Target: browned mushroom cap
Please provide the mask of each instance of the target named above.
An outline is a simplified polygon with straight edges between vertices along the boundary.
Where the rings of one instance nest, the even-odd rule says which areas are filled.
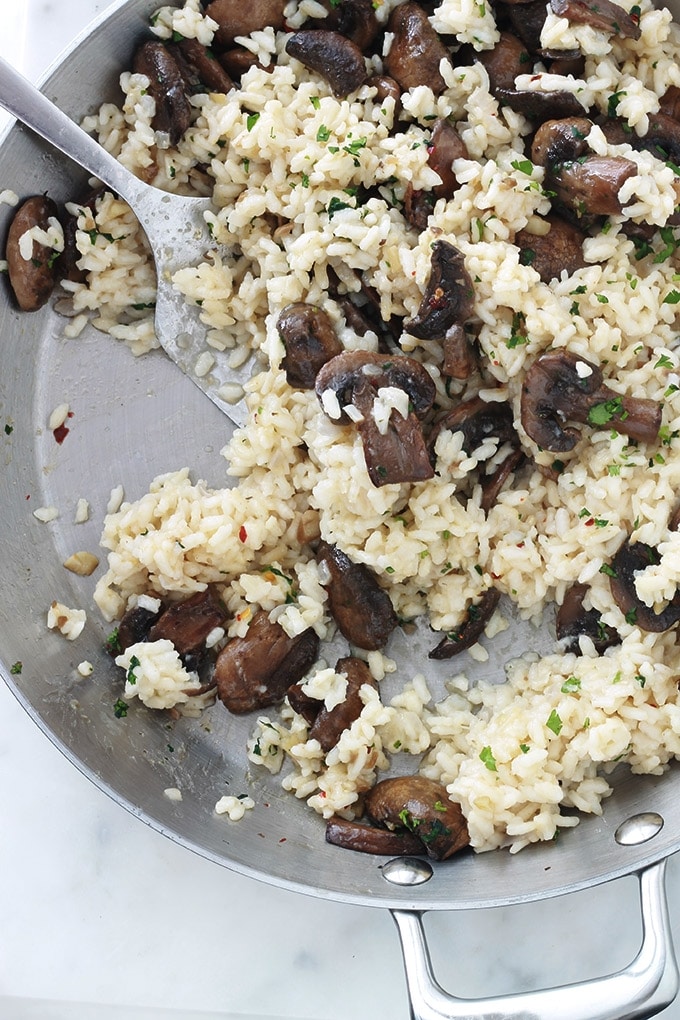
[[[428,165],[437,172],[441,179],[441,184],[435,186],[433,191],[436,198],[451,198],[458,189],[459,184],[452,168],[453,161],[460,158],[469,158],[469,153],[465,144],[452,123],[447,118],[440,118],[434,124],[431,138],[428,148]]]
[[[474,288],[462,254],[457,248],[447,241],[439,240],[432,245],[431,270],[427,287],[416,316],[404,323],[404,329],[411,335],[423,340],[441,340],[454,324],[463,322],[471,316],[474,305]]]
[[[237,36],[246,36],[270,26],[277,30],[284,28],[284,14],[285,0],[224,0],[213,0],[206,6],[205,15],[217,22],[218,26],[215,36],[215,42],[218,47],[227,48]]]
[[[649,607],[638,597],[635,585],[635,576],[637,572],[660,562],[659,552],[653,547],[641,542],[632,544],[628,537],[613,557],[609,571],[610,586],[613,599],[629,624],[634,624],[645,631],[659,633],[667,630],[680,621],[680,590],[662,611],[657,613],[653,608]]]
[[[579,637],[585,636],[591,639],[598,654],[603,654],[607,648],[620,644],[621,640],[616,629],[603,623],[600,615],[595,609],[585,610],[583,604],[589,588],[586,584],[576,583],[568,589],[556,616],[556,632],[558,640],[563,643],[564,652],[580,654]]]
[[[167,43],[167,48],[177,63],[187,88],[192,93],[198,93],[207,91],[227,94],[234,86],[232,79],[211,50],[204,46],[195,39],[182,38],[178,43]]]
[[[152,641],[164,639],[170,640],[183,660],[200,658],[206,651],[205,642],[212,631],[222,626],[226,615],[226,610],[214,589],[209,587],[202,592],[198,592],[183,601],[175,603],[165,610],[149,631],[148,639]]]
[[[469,844],[469,833],[460,805],[451,801],[443,785],[423,776],[416,775],[386,779],[378,782],[366,796],[365,805],[366,814],[373,821],[393,829],[405,828],[417,835],[425,847],[428,856],[437,860],[446,859]]]
[[[593,126],[593,122],[585,117],[571,117],[546,120],[536,131],[531,148],[532,162],[550,169],[554,169],[567,162],[572,162],[579,159],[589,151],[586,139]]]
[[[335,333],[333,325],[327,314],[318,306],[300,302],[285,306],[277,321],[277,329],[286,351],[282,364],[289,385],[295,388],[306,389],[313,389],[317,375],[322,366],[333,357],[342,352],[343,348]]]
[[[328,594],[330,612],[343,636],[354,645],[365,650],[378,650],[384,646],[399,622],[388,594],[381,588],[372,572],[366,565],[354,563],[347,555],[334,545],[321,541],[317,553],[317,562],[326,569],[328,580],[323,582]]]
[[[418,3],[406,2],[393,11],[388,22],[387,31],[393,34],[392,44],[384,62],[387,73],[396,80],[404,91],[423,85],[429,86],[436,95],[444,91],[446,85],[440,71],[441,60],[451,61],[449,52],[433,28],[424,10]]]
[[[109,649],[111,653],[115,655],[126,650],[129,646],[147,640],[151,628],[160,615],[161,607],[155,612],[142,606],[136,606],[126,611],[117,628],[116,640],[112,642]]]
[[[266,611],[260,611],[254,616],[245,637],[232,639],[221,651],[216,659],[214,677],[219,698],[232,713],[241,714],[282,701],[289,687],[298,682],[318,658],[319,638],[311,628],[292,638],[288,636],[279,624],[271,621]]]
[[[290,37],[286,44],[286,52],[309,68],[322,76],[328,83],[336,96],[345,97],[360,87],[368,77],[364,58],[358,46],[349,39],[339,33],[328,30],[310,30],[298,31]]]
[[[583,250],[583,243],[586,235],[576,226],[551,213],[546,220],[550,228],[546,234],[536,234],[525,229],[516,232],[514,244],[520,249],[520,264],[531,266],[539,275],[541,280],[546,283],[560,276],[563,269],[570,275],[586,265]]]
[[[467,608],[463,621],[458,629],[446,633],[444,637],[440,642],[429,654],[429,658],[438,660],[452,658],[460,652],[473,646],[482,635],[487,624],[493,615],[500,599],[500,593],[497,589],[489,588],[482,596],[478,604],[470,604]]]
[[[173,56],[160,41],[147,41],[138,48],[134,56],[133,67],[135,72],[146,75],[149,81],[148,91],[155,102],[155,112],[152,122],[154,130],[168,135],[172,146],[177,144],[191,122],[191,106],[187,96],[185,83],[177,63]]]
[[[240,80],[242,76],[254,66],[265,69],[263,65],[258,61],[256,55],[243,47],[236,46],[217,54],[217,58],[227,74],[234,80]]]
[[[619,4],[606,0],[550,0],[550,6],[556,15],[566,18],[570,23],[585,24],[612,34],[626,38],[639,39],[641,34],[638,20],[624,10]]]
[[[541,355],[530,367],[523,382],[521,396],[521,420],[526,433],[540,448],[556,452],[566,452],[573,449],[579,437],[579,430],[563,425],[568,420],[599,427],[606,426],[641,442],[653,442],[657,437],[661,423],[662,407],[660,403],[647,399],[622,396],[602,383],[603,376],[599,367],[564,350],[555,350]],[[577,370],[578,364],[591,373],[582,377]]]
[[[322,750],[326,753],[336,745],[342,734],[361,714],[364,704],[360,696],[361,687],[365,684],[375,689],[377,685],[366,664],[360,658],[348,657],[338,661],[335,668],[336,673],[347,675],[347,687],[345,700],[329,711],[322,702],[316,702],[320,707],[308,733],[308,739],[318,739]]]
[[[384,75],[375,75],[368,78],[365,84],[369,87],[373,87],[377,90],[375,98],[379,103],[388,98],[394,99],[394,121],[398,119],[402,109],[401,98],[401,88],[394,78]]]
[[[376,16],[373,0],[343,0],[339,3],[335,0],[321,0],[322,6],[328,11],[327,16],[317,19],[311,19],[305,23],[305,28],[314,27],[336,31],[352,40],[362,52],[366,52],[379,32],[380,26]]]
[[[20,249],[20,239],[28,231],[36,227],[47,231],[49,224],[49,218],[57,216],[57,207],[53,200],[44,195],[38,195],[27,198],[14,215],[8,233],[6,248],[9,281],[20,308],[24,311],[35,311],[42,307],[50,297],[56,282],[58,253],[32,241],[31,258],[24,259]]]
[[[521,39],[530,54],[538,54],[541,50],[541,35],[547,16],[547,10],[544,0],[531,0],[527,3],[513,3],[507,5],[506,10],[513,33]]]
[[[325,838],[328,843],[342,848],[364,853],[394,857],[409,855],[415,856],[424,853],[424,845],[416,834],[404,829],[396,831],[345,819],[340,816],[334,815],[327,821]]]
[[[349,424],[351,420],[343,409],[352,404],[362,417],[355,424],[361,437],[367,469],[371,482],[377,487],[387,484],[418,481],[432,477],[432,469],[423,436],[420,419],[432,408],[436,390],[430,375],[418,361],[402,356],[393,357],[361,351],[351,351],[338,355],[325,364],[317,376],[315,389],[323,408],[326,390],[335,393],[341,414],[335,420],[340,424]],[[380,388],[393,387],[405,391],[409,399],[409,413],[405,418],[393,410],[384,432],[379,428],[373,416],[373,408]]]
[[[490,89],[494,96],[499,89],[511,90],[515,88],[515,80],[518,75],[529,72],[533,64],[530,55],[522,42],[510,32],[502,31],[499,40],[492,49],[483,51],[478,54],[477,59],[486,69],[489,77]]]
[[[619,193],[624,183],[638,172],[636,163],[622,156],[591,156],[574,163],[564,164],[546,179],[548,188],[555,191],[557,202],[580,217],[585,215],[606,216],[622,213],[623,205],[619,198]]]
[[[475,353],[470,343],[464,326],[456,322],[447,332],[442,342],[443,360],[441,371],[444,376],[460,380],[467,379],[475,370],[477,363]]]

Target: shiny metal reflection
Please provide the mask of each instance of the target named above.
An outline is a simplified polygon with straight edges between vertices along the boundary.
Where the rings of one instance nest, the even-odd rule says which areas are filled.
[[[382,873],[385,880],[395,885],[404,886],[411,886],[423,884],[431,879],[434,873],[432,865],[428,861],[417,858],[405,857],[393,859],[383,866]]]
[[[615,833],[615,840],[621,845],[638,845],[651,839],[659,833],[664,824],[664,819],[658,812],[641,812],[626,819],[617,829]]]

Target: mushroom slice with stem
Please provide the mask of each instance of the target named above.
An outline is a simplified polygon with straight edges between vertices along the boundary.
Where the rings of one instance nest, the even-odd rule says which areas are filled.
[[[386,73],[396,80],[404,92],[422,85],[428,86],[437,96],[445,90],[446,84],[440,70],[441,60],[450,61],[450,53],[432,26],[426,12],[419,3],[407,2],[397,7],[390,16],[387,27],[388,32],[394,35],[384,62]]]
[[[419,362],[404,356],[392,356],[361,351],[347,351],[329,360],[318,373],[315,387],[318,398],[326,414],[339,425],[355,424],[361,437],[369,479],[377,487],[392,483],[413,482],[432,478],[433,472],[422,431],[421,420],[431,408],[435,397],[435,386],[428,372]]]
[[[474,305],[474,286],[465,266],[464,256],[455,246],[446,241],[440,240],[434,243],[432,248],[430,277],[418,311],[414,317],[404,323],[405,332],[422,340],[442,340],[450,328],[456,324],[462,323],[471,316]]]
[[[420,775],[388,778],[379,782],[370,790],[365,799],[366,814],[373,821],[393,829],[406,829],[417,835],[424,846],[428,856],[436,860],[445,860],[469,844],[469,835],[465,818],[460,805],[450,801],[445,785]]]
[[[451,165],[457,159],[462,158],[469,159],[469,153],[467,147],[451,121],[446,118],[439,118],[433,125],[431,137],[428,147],[428,165],[437,172],[441,179],[441,183],[432,188],[435,198],[451,198],[459,188],[459,184]]]
[[[642,601],[637,594],[635,586],[635,575],[649,566],[658,564],[660,560],[659,551],[643,542],[632,543],[627,537],[614,556],[608,571],[612,595],[616,604],[629,622],[648,632],[659,633],[669,629],[680,621],[680,590],[661,612],[657,612]]]
[[[457,630],[447,632],[441,641],[429,654],[429,658],[438,660],[451,658],[476,644],[496,609],[500,598],[500,592],[494,588],[489,588],[484,593],[478,603],[468,605],[463,622]]]
[[[231,45],[236,37],[247,36],[271,26],[275,30],[283,29],[285,20],[284,15],[285,0],[247,0],[212,0],[206,7],[205,12],[206,16],[216,22],[218,27],[215,36],[215,44],[222,49]]]
[[[336,97],[345,97],[359,88],[366,80],[368,76],[364,58],[358,46],[348,38],[338,32],[322,29],[310,29],[299,31],[292,35],[286,43],[286,52],[309,68],[322,76],[329,84]]]
[[[241,714],[282,701],[288,689],[305,675],[318,658],[319,638],[311,628],[294,637],[289,637],[278,623],[270,620],[267,612],[262,610],[255,614],[245,636],[232,639],[221,651],[216,659],[214,677],[219,698],[232,713]]]
[[[364,853],[394,857],[410,855],[415,856],[424,853],[424,845],[416,834],[406,829],[394,831],[334,815],[327,821],[325,837],[328,843],[342,848]]]
[[[556,634],[565,652],[580,654],[579,636],[584,636],[591,639],[598,654],[602,654],[608,648],[620,644],[621,638],[615,628],[604,624],[598,611],[593,608],[587,611],[584,607],[584,601],[588,591],[588,585],[581,583],[575,583],[566,592],[563,601],[556,614]]]
[[[166,608],[149,630],[148,638],[152,641],[164,639],[170,640],[185,664],[193,669],[206,653],[206,640],[212,632],[223,625],[226,615],[226,609],[213,588],[207,587],[204,591],[198,592],[189,597]]]
[[[142,44],[135,53],[133,66],[135,72],[146,75],[149,81],[148,91],[155,103],[155,112],[151,123],[155,131],[168,135],[171,145],[177,145],[191,122],[192,116],[192,108],[187,95],[187,87],[177,62],[164,44],[158,41],[151,40]]]
[[[343,636],[353,644],[365,650],[378,650],[384,646],[398,622],[390,597],[381,587],[370,568],[363,564],[356,564],[336,546],[323,541],[318,545],[317,561],[325,577],[323,582],[329,596],[329,610]]]
[[[618,4],[607,0],[550,0],[550,6],[554,14],[560,17],[565,18],[572,24],[584,24],[619,37],[637,39],[641,36],[639,21]]]
[[[342,734],[360,715],[364,705],[360,695],[361,689],[365,684],[375,689],[377,685],[368,667],[364,661],[355,657],[346,657],[338,661],[335,668],[336,673],[347,676],[347,687],[344,701],[330,709],[326,709],[324,702],[317,702],[318,711],[309,729],[308,739],[317,739],[322,749],[326,753],[336,745]]]
[[[654,442],[658,435],[661,423],[662,405],[652,399],[629,397],[615,392],[603,383],[603,374],[599,367],[564,350],[555,350],[545,353],[536,359],[527,372],[521,389],[521,422],[528,436],[542,449],[557,452],[567,452],[573,449],[580,436],[579,430],[565,425],[565,421],[573,421],[598,427],[606,426],[643,443]]]
[[[286,351],[282,364],[289,385],[295,388],[306,389],[313,389],[317,375],[322,366],[333,357],[342,352],[343,348],[336,334],[329,316],[320,307],[307,303],[297,302],[288,305],[281,312],[277,321],[277,329]]]
[[[45,231],[49,229],[51,219],[57,219],[57,207],[54,201],[45,195],[35,195],[25,200],[14,215],[7,237],[6,253],[9,281],[19,306],[24,311],[36,311],[47,302],[54,289],[57,278],[57,263],[59,253],[31,239],[28,252],[23,251],[22,237],[35,228]]]

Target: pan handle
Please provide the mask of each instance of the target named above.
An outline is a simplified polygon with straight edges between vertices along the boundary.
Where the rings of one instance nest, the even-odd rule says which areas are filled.
[[[641,949],[629,966],[611,975],[566,986],[475,1000],[459,998],[444,991],[434,977],[422,921],[423,912],[395,909],[392,914],[399,930],[411,1007],[411,1020],[506,1020],[642,1020],[657,1014],[674,1000],[679,984],[665,892],[666,859],[641,870],[638,874],[643,929]]]

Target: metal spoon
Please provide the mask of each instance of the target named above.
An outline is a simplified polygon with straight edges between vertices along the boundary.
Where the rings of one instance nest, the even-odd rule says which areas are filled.
[[[213,208],[209,199],[168,194],[139,180],[10,65],[0,58],[0,106],[105,184],[130,205],[146,234],[153,253],[157,275],[157,294],[155,312],[155,332],[161,346],[182,371],[236,424],[243,424],[246,414],[243,401],[238,400],[239,387],[250,377],[249,361],[240,369],[232,369],[228,363],[229,354],[211,348],[206,342],[207,327],[200,321],[200,307],[189,305],[172,284],[172,276],[179,269],[204,260],[205,254],[213,245],[204,214]],[[208,371],[200,376],[196,374],[197,359],[202,352],[208,352],[214,360]]]

